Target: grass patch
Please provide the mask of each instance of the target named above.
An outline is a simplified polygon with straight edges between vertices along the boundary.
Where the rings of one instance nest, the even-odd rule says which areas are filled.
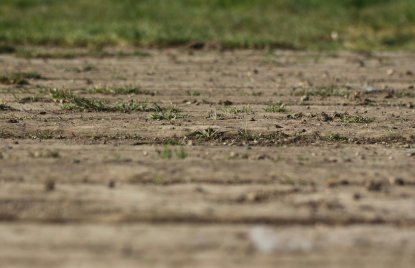
[[[100,112],[101,111],[111,111],[110,107],[106,106],[102,101],[90,99],[83,98],[76,95],[69,91],[61,90],[50,90],[53,99],[62,103],[63,103],[63,109],[70,110],[80,109],[81,110]]]
[[[203,130],[199,130],[195,132],[190,135],[192,137],[194,137],[198,139],[208,140],[215,139],[219,134],[220,133],[219,130],[216,130],[210,127],[208,128]]]
[[[168,107],[162,107],[156,104],[154,104],[154,107],[155,111],[150,115],[150,119],[158,121],[167,120],[173,120],[183,118],[185,117],[178,108],[172,106]]]
[[[180,147],[180,149],[172,149],[170,146],[166,145],[165,145],[162,151],[157,151],[160,157],[165,160],[169,160],[173,158],[174,156],[178,159],[183,160],[187,158],[188,156],[188,154],[183,147]]]
[[[330,142],[345,142],[349,140],[350,139],[346,137],[336,133],[335,134],[331,134],[323,139]]]
[[[282,102],[274,102],[265,107],[264,110],[265,112],[274,113],[283,113],[287,112],[287,110]]]
[[[6,75],[1,75],[0,78],[0,82],[1,84],[10,85],[18,85],[20,86],[29,84],[29,79],[43,79],[43,78],[39,73],[35,72],[19,72],[15,73]]]
[[[127,113],[130,112],[139,112],[137,111],[143,112],[147,112],[154,111],[156,108],[150,106],[150,104],[146,102],[139,102],[134,100],[130,100],[130,102],[124,103],[118,103],[113,107],[110,108],[110,110]]]
[[[233,114],[249,114],[253,112],[253,109],[249,106],[243,106],[241,107],[232,107],[227,109],[226,112]]]
[[[342,118],[341,117],[341,122],[348,123],[364,123],[368,124],[374,122],[374,119],[372,118],[361,116],[358,115],[354,116],[347,115]]]
[[[191,97],[200,96],[201,94],[201,93],[197,91],[193,91],[187,90],[185,92],[187,96],[193,96]]]
[[[225,116],[223,113],[219,113],[216,111],[210,111],[208,115],[207,119],[214,120],[225,120],[226,117]]]
[[[193,43],[216,43],[225,48],[257,48],[272,47],[298,49],[348,49],[361,50],[384,49],[415,49],[415,40],[413,36],[413,26],[415,22],[415,2],[408,0],[348,0],[338,1],[316,0],[282,0],[278,1],[260,0],[256,1],[242,0],[189,0],[148,0],[134,1],[92,0],[55,1],[45,0],[2,0],[0,4],[0,41],[5,45],[54,45],[100,47],[107,45],[132,46],[174,46]],[[53,57],[50,52],[35,57]]]
[[[251,141],[255,139],[255,136],[250,130],[246,129],[241,129],[238,131],[238,135],[241,140],[247,141]]]
[[[137,86],[124,86],[122,87],[99,87],[86,90],[88,91],[86,92],[94,94],[115,95],[148,95],[153,96],[157,95],[152,91],[144,90]]]
[[[100,49],[90,49],[86,51],[77,51],[59,50],[45,51],[34,49],[28,49],[22,48],[24,49],[19,49],[15,51],[16,56],[21,58],[32,59],[70,59],[82,57],[92,57],[96,58],[113,57],[132,57],[130,56],[145,57],[150,56],[150,54],[139,50],[136,50],[132,52],[120,51],[115,51],[113,52]]]
[[[19,98],[18,98],[15,96],[14,96],[16,100],[18,100],[19,103],[29,103],[38,102],[42,100],[41,96],[40,96],[36,94],[37,95],[30,96]]]
[[[50,93],[53,99],[63,104],[62,108],[66,110],[82,110],[94,112],[121,112],[125,113],[132,112],[153,112],[158,115],[160,119],[151,118],[157,120],[164,120],[168,118],[170,120],[184,117],[183,116],[178,109],[174,107],[162,107],[157,104],[150,105],[149,103],[145,102],[140,102],[132,100],[126,103],[117,103],[114,105],[110,105],[103,102],[99,100],[83,98],[75,94],[70,91],[64,90],[52,89]]]

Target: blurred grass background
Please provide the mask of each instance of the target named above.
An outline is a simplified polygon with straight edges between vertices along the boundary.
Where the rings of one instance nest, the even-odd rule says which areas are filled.
[[[70,0],[0,0],[0,45],[48,45],[71,46],[103,46],[107,45],[136,46],[169,46],[184,45],[194,42],[210,43],[226,48],[261,48],[266,47],[321,50],[336,49],[361,50],[415,50],[415,0],[255,0]]]

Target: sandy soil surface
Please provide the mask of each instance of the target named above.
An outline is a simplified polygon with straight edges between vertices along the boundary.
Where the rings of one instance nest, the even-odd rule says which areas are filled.
[[[65,51],[74,57],[22,58],[11,55],[0,55],[0,184],[0,267],[375,267],[415,267],[415,55],[400,53],[373,54],[242,51],[193,51],[170,49],[148,51],[144,54],[112,52],[102,57],[92,57],[74,50]],[[53,93],[69,91],[81,99],[101,103],[102,110],[79,105],[70,98],[59,98]],[[33,48],[63,56],[61,51]],[[125,88],[136,88],[134,92],[123,94]],[[26,73],[20,82],[13,78]]]

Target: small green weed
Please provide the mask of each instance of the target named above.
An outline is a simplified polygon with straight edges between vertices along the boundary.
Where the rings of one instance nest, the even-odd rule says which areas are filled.
[[[177,159],[185,160],[188,156],[188,154],[183,147],[180,147],[180,149],[172,149],[170,146],[166,145],[165,145],[162,151],[158,151],[159,154],[162,159],[168,160],[173,158],[173,156],[176,156]]]
[[[265,107],[264,110],[265,112],[274,113],[283,113],[287,112],[287,110],[282,102],[274,102]]]
[[[200,92],[196,91],[194,91],[186,90],[186,95],[191,96],[199,96],[202,94]]]
[[[325,138],[326,141],[333,142],[341,142],[348,141],[348,138],[339,134],[335,133],[336,134],[331,134]]]
[[[157,104],[154,104],[155,111],[150,115],[150,119],[159,121],[164,120],[173,120],[185,117],[178,108],[170,106],[171,107],[162,107]]]
[[[178,109],[174,108],[164,108],[156,104],[152,107],[146,102],[140,102],[132,100],[127,103],[118,103],[113,106],[105,104],[105,103],[99,100],[89,99],[77,96],[70,91],[54,89],[50,91],[53,99],[62,103],[63,103],[63,108],[69,110],[74,110],[78,109],[90,111],[101,112],[139,112],[137,111],[146,112],[153,112],[162,114],[161,119],[162,116],[170,118],[179,118],[179,113]]]
[[[164,146],[163,151],[160,152],[160,155],[162,159],[171,159],[173,155],[173,153],[172,149],[168,146]]]
[[[374,119],[372,118],[360,116],[355,116],[345,115],[341,120],[341,122],[348,123],[364,123],[368,124],[374,122]]]
[[[136,111],[147,112],[153,111],[156,109],[152,107],[146,102],[139,102],[134,100],[130,100],[130,102],[126,103],[117,103],[112,109],[113,111],[124,112],[126,113],[131,112],[138,112]]]
[[[179,147],[181,148],[178,150],[176,150],[176,155],[178,159],[182,159],[182,160],[187,158],[188,156],[188,154],[183,147]]]
[[[197,131],[191,135],[195,137],[198,139],[203,139],[208,140],[213,139],[219,134],[219,130],[216,130],[210,127],[209,128],[202,130]]]
[[[39,73],[33,72],[29,72],[27,73],[23,72],[20,72],[16,73],[5,75],[0,76],[0,83],[7,85],[17,85],[21,86],[29,84],[28,78],[29,79],[43,79],[43,78]]]
[[[137,95],[148,95],[152,96],[156,95],[155,93],[147,90],[144,90],[137,86],[124,86],[122,87],[111,87],[93,88],[88,90],[88,93],[108,94],[115,95],[128,95],[132,94]]]
[[[219,113],[216,111],[210,111],[207,118],[211,120],[225,120],[225,115],[221,113]]]
[[[232,107],[228,109],[227,110],[228,113],[237,114],[242,114],[240,113],[248,114],[253,112],[252,108],[249,106],[244,106],[240,107]]]
[[[18,102],[21,103],[30,103],[42,101],[43,99],[40,95],[36,94],[36,95],[25,97],[18,99]]]
[[[247,141],[254,140],[255,138],[251,131],[250,131],[247,129],[240,129],[238,132],[239,139],[240,137],[242,140]]]

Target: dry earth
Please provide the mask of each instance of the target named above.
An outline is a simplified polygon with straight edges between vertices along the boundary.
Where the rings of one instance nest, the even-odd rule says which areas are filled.
[[[297,52],[150,50],[138,55],[129,51],[111,51],[99,57],[75,50],[64,51],[33,47],[40,52],[29,58],[0,55],[0,102],[0,198],[0,267],[338,267],[415,267],[415,55],[402,53],[373,54],[369,55],[348,53],[330,54]],[[82,106],[92,99],[100,108]],[[119,94],[128,87],[136,89],[130,94]]]

